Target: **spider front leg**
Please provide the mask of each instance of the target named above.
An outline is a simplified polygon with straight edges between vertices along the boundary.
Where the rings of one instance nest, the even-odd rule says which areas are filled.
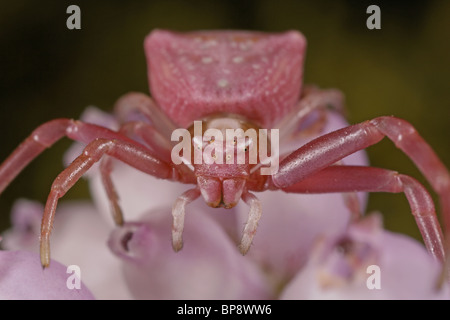
[[[48,266],[50,260],[49,237],[57,202],[86,171],[105,154],[109,155],[129,164],[137,169],[160,178],[171,179],[177,179],[181,177],[177,169],[156,157],[142,145],[119,133],[103,127],[69,119],[56,119],[43,124],[33,131],[31,135],[26,139],[14,151],[0,166],[0,194],[23,169],[28,164],[42,152],[64,136],[88,144],[83,154],[80,156],[59,175],[53,184],[45,209],[41,231],[41,259],[43,266]]]
[[[0,194],[23,169],[35,158],[47,148],[51,147],[57,141],[66,136],[74,140],[82,142],[87,144],[97,138],[112,139],[120,139],[132,142],[132,140],[116,132],[103,127],[69,119],[61,118],[63,119],[57,119],[44,123],[34,130],[29,137],[24,140],[0,166]]]
[[[330,110],[341,114],[345,114],[344,97],[341,91],[334,89],[321,89],[312,85],[307,85],[303,90],[299,101],[293,110],[278,123],[274,127],[279,129],[279,133],[281,141],[286,141],[289,139],[297,140],[302,138],[311,139],[323,133],[324,128],[329,120]],[[359,202],[356,193],[343,194],[344,200],[352,215],[352,219],[357,219],[361,214]],[[318,116],[310,121],[310,116],[315,113]],[[306,128],[302,128],[306,124]]]
[[[180,177],[176,169],[167,163],[156,158],[143,147],[135,143],[119,140],[96,139],[87,145],[82,154],[77,158],[62,172],[58,176],[53,183],[51,189],[45,208],[41,228],[40,250],[41,256],[41,262],[44,268],[50,264],[50,244],[49,240],[58,201],[79,179],[82,175],[105,155],[113,157],[143,172],[162,179],[178,180]]]
[[[334,131],[311,141],[292,153],[280,163],[279,170],[272,178],[275,185],[279,188],[284,188],[294,184],[331,165],[337,161],[355,152],[366,148],[377,143],[386,136],[410,158],[427,179],[439,196],[442,209],[446,234],[450,234],[450,173],[430,146],[417,132],[412,125],[404,120],[393,117],[380,117],[375,119]],[[450,239],[447,235],[446,240]]]
[[[157,154],[160,159],[166,162],[170,162],[170,143],[159,134],[154,127],[147,123],[134,121],[136,122],[130,122],[123,124],[119,130],[119,133],[131,138],[138,138],[145,143],[146,147],[156,155]],[[110,204],[111,211],[116,225],[121,226],[124,222],[123,213],[119,204],[119,198],[111,176],[113,169],[112,157],[104,157],[100,163],[100,174],[102,183],[106,192],[107,197]]]
[[[160,159],[167,163],[171,163],[171,144],[151,125],[147,123],[138,121],[140,122],[130,122],[126,123],[120,128],[119,132],[127,137],[139,139],[139,141],[142,141],[149,150]],[[119,198],[111,176],[113,169],[112,157],[104,157],[100,163],[100,173],[102,183],[105,189],[115,223],[120,226],[124,223],[123,213],[119,204]],[[185,164],[181,164],[176,167],[180,171],[183,181],[180,182],[191,183],[195,183],[196,180],[192,170],[190,170]]]
[[[404,120],[393,117],[380,117],[375,119],[334,131],[311,141],[292,153],[281,162],[277,173],[272,176],[272,182],[278,188],[284,189],[310,177],[341,159],[355,152],[366,148],[380,141],[386,136],[394,142],[396,146],[407,154],[427,179],[439,196],[443,214],[445,230],[445,245],[437,251],[432,248],[433,252],[443,251],[447,255],[449,250],[450,232],[450,175],[447,169],[432,149],[410,124]],[[430,241],[425,238],[428,248],[432,247],[431,242],[436,241],[441,238],[434,230],[434,222],[420,222],[421,218],[417,221],[422,224],[421,230],[423,234],[434,234]],[[426,208],[427,197],[420,197],[416,199],[420,202],[418,208]],[[430,210],[428,214],[417,213],[415,217],[431,217]],[[446,265],[450,265],[450,261],[445,261]],[[437,257],[442,255],[434,253]]]
[[[169,163],[171,162],[171,150],[173,146],[170,139],[172,133],[177,127],[157,106],[149,96],[142,93],[134,92],[126,94],[118,99],[114,108],[116,116],[122,125],[118,132],[130,138],[137,138],[141,141],[155,154],[161,159]],[[100,172],[102,183],[105,189],[112,213],[116,225],[122,225],[124,220],[123,213],[119,204],[119,198],[111,176],[113,168],[112,158],[106,157],[101,161],[100,168]],[[195,181],[192,171],[184,165],[179,165],[178,169],[183,172],[184,180]],[[146,119],[149,122],[139,121],[128,121],[136,114]]]
[[[282,190],[286,192],[301,193],[320,193],[343,192],[381,192],[396,193],[403,192],[407,198],[413,215],[429,252],[440,261],[443,262],[445,253],[442,232],[435,212],[435,208],[431,197],[425,188],[413,178],[389,170],[371,167],[334,165],[326,168],[299,181],[289,186],[283,187]]]

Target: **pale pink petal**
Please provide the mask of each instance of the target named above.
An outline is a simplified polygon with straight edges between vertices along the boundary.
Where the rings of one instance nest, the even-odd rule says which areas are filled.
[[[383,230],[379,216],[371,215],[363,221],[350,225],[346,232],[337,237],[328,237],[320,240],[311,254],[307,264],[287,286],[281,295],[281,299],[449,299],[449,288],[446,284],[439,290],[438,285],[441,274],[441,266],[426,250],[423,245],[408,237]]]
[[[43,270],[40,261],[38,254],[26,251],[6,251],[0,250],[0,300],[40,300],[47,299],[52,300],[75,299],[95,299],[92,294],[82,281],[78,284],[78,280],[74,279],[75,274],[65,266],[56,261],[52,260],[49,268]]]
[[[262,270],[251,259],[242,256],[220,226],[206,214],[201,211],[191,212],[186,216],[184,234],[184,246],[182,250],[176,253],[172,249],[170,236],[172,219],[170,207],[165,210],[160,210],[149,212],[146,217],[135,223],[128,223],[122,228],[115,230],[110,239],[110,247],[117,255],[123,259],[124,267],[124,275],[135,298],[140,299],[266,299],[275,296],[269,285]]]
[[[79,267],[81,272],[81,278],[89,287],[97,299],[129,299],[130,295],[123,278],[119,276],[121,265],[119,260],[111,253],[106,244],[111,229],[98,213],[92,204],[85,202],[61,202],[58,207],[51,239],[51,254],[52,258],[67,265],[75,265]],[[39,235],[43,206],[37,202],[25,200],[18,200],[13,207],[12,227],[4,233],[3,248],[10,250],[30,250],[39,253]]]
[[[155,178],[147,174],[141,172],[119,161],[115,161],[112,175],[112,179],[119,197],[119,203],[122,209],[125,221],[136,220],[146,212],[151,209],[171,206],[182,193],[193,186]],[[89,177],[89,182],[92,198],[98,210],[108,222],[112,225],[113,221],[111,208],[99,173],[96,172]]]
[[[19,199],[15,201],[11,211],[11,228],[7,230],[3,233],[3,241],[0,243],[2,248],[10,250],[27,250],[37,252],[39,247],[38,243],[40,228],[44,207],[40,202],[23,199]]]

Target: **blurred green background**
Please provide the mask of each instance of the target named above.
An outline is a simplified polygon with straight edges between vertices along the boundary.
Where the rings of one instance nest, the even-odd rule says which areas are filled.
[[[155,27],[179,30],[212,29],[244,29],[268,31],[301,30],[309,40],[305,69],[305,82],[340,89],[346,94],[349,121],[353,123],[383,115],[394,115],[409,120],[437,152],[446,165],[450,168],[450,85],[450,1],[342,1],[246,0],[220,1],[207,0],[111,1],[42,1],[2,1],[0,7],[0,161],[4,160],[17,145],[39,124],[57,117],[78,117],[86,106],[93,105],[109,111],[117,97],[129,91],[148,92],[145,60],[142,45],[145,35]],[[10,209],[15,199],[23,197],[45,201],[53,180],[62,169],[62,155],[71,142],[66,138],[44,153],[29,166],[0,197],[0,231],[8,227]],[[409,234],[419,239],[420,236],[404,195],[371,194],[368,210],[378,210],[385,214],[385,224],[388,229]],[[427,183],[409,160],[386,139],[381,143],[368,149],[372,165],[397,170],[415,177],[429,188]],[[71,3],[81,7],[81,30],[67,30],[66,25],[66,9]],[[381,8],[381,30],[366,29],[367,8],[372,3]],[[86,181],[80,181],[63,199],[85,198],[89,196]]]

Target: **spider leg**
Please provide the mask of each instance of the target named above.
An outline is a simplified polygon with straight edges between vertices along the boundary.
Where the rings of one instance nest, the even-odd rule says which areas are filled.
[[[151,124],[145,122],[139,121],[134,121],[123,124],[119,130],[120,133],[135,140],[141,141],[147,148],[151,150],[156,154],[163,160],[167,162],[171,162],[171,151],[173,147],[172,143],[159,133],[157,129]]]
[[[440,261],[444,262],[444,247],[442,231],[437,218],[433,201],[426,189],[418,182],[414,179],[408,176],[389,170],[379,168],[360,166],[354,166],[335,165],[326,168],[304,179],[283,188],[284,192],[303,193],[357,192],[357,191],[368,192],[381,192],[396,193],[403,192],[408,200],[413,215],[429,252]]]
[[[172,209],[173,220],[172,231],[172,244],[174,251],[178,251],[182,249],[183,245],[182,235],[184,227],[185,207],[201,195],[201,190],[197,187],[197,188],[190,189],[183,193],[175,202]],[[240,252],[244,255],[248,252],[257,229],[257,226],[261,216],[262,212],[261,204],[257,197],[248,191],[244,191],[241,197],[246,204],[250,206],[250,210],[248,216],[248,218],[243,231],[241,241],[239,246]]]
[[[339,90],[333,89],[327,89],[325,90],[319,89],[314,86],[307,86],[303,89],[303,93],[299,101],[294,109],[278,123],[273,128],[279,128],[280,139],[283,140],[290,135],[295,133],[299,128],[307,119],[309,115],[315,111],[320,111],[319,118],[306,130],[299,132],[303,135],[314,134],[319,134],[323,128],[326,122],[326,109],[331,108],[339,112],[343,113],[344,107],[344,99],[343,95]]]
[[[393,117],[381,117],[368,121],[331,132],[311,141],[295,151],[281,161],[278,172],[272,176],[273,184],[279,188],[284,188],[304,179],[313,174],[333,164],[337,161],[355,152],[366,148],[377,143],[386,136],[411,159],[427,179],[439,196],[442,208],[445,230],[450,236],[450,175],[448,170],[425,140],[419,135],[412,125],[404,120]]]
[[[103,127],[69,119],[57,119],[44,123],[34,130],[29,137],[24,140],[0,166],[0,194],[23,169],[36,157],[47,148],[51,147],[57,141],[66,136],[74,140],[82,142],[86,144],[97,138],[114,139],[119,139],[132,142],[132,140],[116,132]]]
[[[158,132],[152,125],[144,122],[136,122],[138,121],[125,123],[119,130],[120,133],[129,137],[137,138],[145,144],[153,153],[158,155],[158,158],[168,163],[171,163],[171,145]],[[112,180],[111,175],[113,168],[113,158],[106,156],[100,161],[100,172],[102,183],[105,189],[112,213],[116,225],[122,225],[124,221],[123,217],[123,213],[119,204],[119,198],[116,189]],[[195,177],[192,171],[184,163],[177,165],[177,169],[181,172],[182,182],[191,183],[195,183]]]
[[[325,126],[328,120],[328,114],[327,110],[331,109],[342,114],[345,114],[344,97],[341,91],[334,89],[321,89],[312,85],[307,85],[303,90],[299,101],[291,113],[282,119],[275,127],[279,128],[280,138],[282,142],[288,139],[298,140],[302,138],[309,138],[317,136],[322,133]],[[343,193],[344,200],[352,215],[352,219],[358,219],[361,215],[360,205],[358,197],[356,193]],[[313,123],[298,131],[302,124],[309,121],[308,117],[316,111],[319,111],[318,118],[313,119]]]
[[[169,118],[163,113],[153,100],[153,99],[143,93],[131,92],[119,98],[114,108],[118,118],[122,123],[129,122],[130,115],[136,112],[142,114],[145,118],[151,122],[158,132],[162,134],[169,142],[173,131],[179,127]]]
[[[262,211],[261,204],[257,197],[248,191],[243,191],[242,198],[246,204],[250,206],[250,210],[248,216],[248,218],[243,231],[241,242],[239,246],[240,251],[244,256],[248,251],[252,243],[254,236],[256,232],[258,223],[261,217]]]
[[[96,139],[87,145],[81,155],[77,158],[64,170],[57,176],[52,185],[51,190],[46,203],[41,228],[41,247],[40,245],[41,261],[43,267],[48,267],[50,260],[50,244],[49,240],[58,201],[79,179],[82,175],[105,155],[108,155],[122,161],[135,168],[141,171],[162,179],[178,180],[179,174],[175,168],[153,156],[146,148],[134,142],[130,142],[114,139]]]
[[[58,199],[64,195],[82,175],[86,171],[105,154],[123,161],[139,170],[160,178],[178,180],[183,180],[183,174],[176,168],[161,160],[143,145],[119,133],[100,126],[64,118],[50,121],[36,128],[29,137],[24,140],[0,166],[0,194],[20,172],[28,164],[44,150],[52,145],[64,136],[87,144],[84,152],[55,179],[46,204],[41,229],[41,261],[44,266],[48,266],[50,259],[49,237]],[[116,222],[121,220],[116,216]]]
[[[353,191],[354,192],[343,192],[342,195],[345,204],[347,208],[348,208],[351,215],[351,220],[354,221],[358,220],[358,219],[362,218],[363,214],[359,197],[358,196],[357,192]],[[343,160],[339,160],[333,165],[345,165],[344,161]]]
[[[201,193],[199,188],[194,188],[188,190],[178,197],[173,206],[172,211],[173,220],[172,229],[172,245],[173,249],[177,252],[182,249],[183,245],[182,235],[183,233],[184,225],[185,209],[186,205],[190,203],[199,197]]]
[[[171,163],[171,150],[173,146],[171,139],[171,134],[177,127],[158,107],[150,97],[142,93],[135,92],[131,92],[120,97],[114,107],[115,113],[122,125],[119,132],[129,137],[134,137],[138,138],[152,151],[161,159],[167,162]],[[122,225],[124,220],[122,211],[119,204],[119,198],[115,187],[111,177],[111,173],[113,169],[113,163],[111,157],[106,157],[101,161],[100,168],[101,179],[107,195],[116,225]],[[189,182],[195,181],[192,171],[184,163],[176,167]],[[129,121],[132,115],[137,113],[141,115],[149,122],[139,121]]]
[[[112,158],[108,156],[104,156],[104,157],[100,162],[100,173],[101,181],[105,190],[110,206],[112,215],[115,223],[118,226],[122,226],[124,223],[124,219],[123,212],[119,203],[119,197],[114,184],[112,180],[111,175],[113,168],[113,163]]]

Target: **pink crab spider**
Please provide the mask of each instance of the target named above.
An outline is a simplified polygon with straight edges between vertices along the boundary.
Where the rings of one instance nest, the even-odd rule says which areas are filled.
[[[58,201],[92,165],[101,160],[100,173],[111,204],[116,224],[122,225],[123,219],[115,189],[111,179],[112,157],[154,177],[196,185],[176,199],[173,209],[172,241],[175,251],[181,250],[185,207],[201,195],[209,206],[231,208],[241,200],[251,206],[239,248],[244,255],[249,250],[262,210],[260,203],[252,192],[280,189],[292,193],[367,192],[402,192],[406,195],[427,249],[441,262],[445,257],[443,234],[437,219],[433,202],[428,192],[419,182],[408,176],[380,168],[344,165],[339,161],[349,155],[377,143],[386,136],[414,162],[440,197],[446,230],[450,228],[450,173],[432,149],[407,121],[389,116],[381,117],[343,128],[316,138],[288,155],[281,155],[278,173],[263,176],[258,169],[262,165],[249,163],[203,164],[174,163],[171,158],[172,147],[171,134],[178,128],[191,128],[195,120],[202,121],[203,127],[224,130],[228,128],[258,128],[279,129],[280,140],[289,138],[314,111],[324,114],[326,108],[342,109],[343,97],[338,90],[321,90],[314,87],[302,88],[302,77],[306,43],[304,36],[298,32],[270,33],[239,31],[207,31],[184,33],[155,30],[144,40],[152,98],[142,93],[129,93],[118,100],[115,110],[122,127],[115,131],[96,125],[69,119],[58,119],[42,124],[0,165],[0,194],[24,167],[44,150],[64,136],[86,144],[84,151],[54,180],[46,203],[41,227],[40,250],[42,267],[48,267],[50,260],[50,234]],[[128,121],[135,114],[140,114],[139,121]]]

